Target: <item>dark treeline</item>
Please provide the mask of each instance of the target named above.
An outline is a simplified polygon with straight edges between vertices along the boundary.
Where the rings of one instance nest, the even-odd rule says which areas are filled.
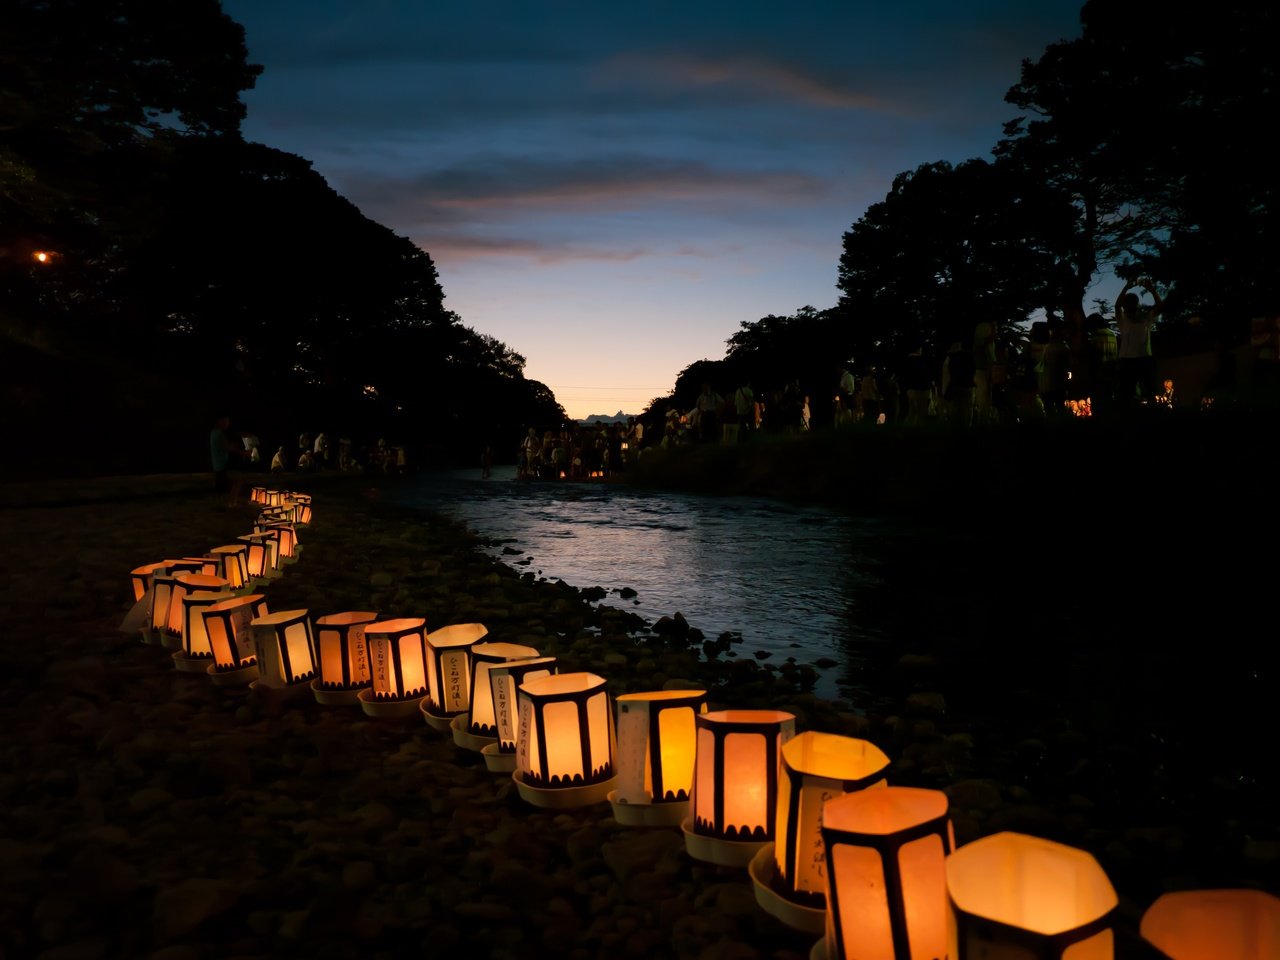
[[[1078,343],[1088,314],[1107,310],[1085,300],[1099,269],[1109,268],[1125,281],[1149,277],[1166,293],[1161,325],[1166,338],[1228,348],[1249,340],[1251,318],[1280,314],[1280,226],[1267,118],[1280,113],[1276,81],[1277,13],[1273,6],[1234,3],[1207,8],[1114,0],[1092,0],[1082,8],[1080,37],[1050,46],[1037,61],[1027,60],[1005,100],[1018,110],[988,159],[928,163],[898,176],[884,200],[871,206],[844,236],[835,307],[741,323],[723,359],[698,361],[682,372],[671,395],[654,401],[647,416],[656,421],[667,407],[690,408],[704,382],[726,392],[749,381],[758,396],[798,381],[801,393],[814,398],[813,423],[830,422],[832,394],[844,363],[894,370],[917,348],[940,362],[951,342],[970,343],[976,323],[995,320],[1007,342],[1026,337],[1025,323],[1038,309],[1062,320]]]
[[[565,416],[547,387],[523,377],[524,359],[505,345],[464,325],[447,309],[432,258],[408,240],[363,216],[300,157],[243,140],[241,92],[252,87],[261,68],[248,64],[243,30],[212,0],[175,4],[136,0],[8,0],[0,36],[0,421],[13,470],[37,473],[207,469],[207,429],[220,412],[261,438],[268,452],[304,430],[405,444],[418,460],[450,458],[464,443],[468,461],[485,442],[504,443],[530,423],[559,427]]]

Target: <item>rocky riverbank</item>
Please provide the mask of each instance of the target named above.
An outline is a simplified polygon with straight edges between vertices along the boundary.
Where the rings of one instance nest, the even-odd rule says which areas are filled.
[[[11,494],[0,511],[0,537],[7,546],[0,584],[3,745],[0,749],[0,941],[4,957],[201,959],[437,955],[464,944],[477,956],[666,957],[694,960],[803,957],[812,943],[757,909],[745,873],[702,865],[685,855],[680,831],[620,828],[605,805],[557,814],[521,802],[511,783],[419,721],[372,721],[355,708],[325,708],[308,699],[283,706],[173,670],[166,652],[116,630],[127,605],[129,568],[228,542],[251,525],[253,508],[221,513],[196,484],[166,483],[151,496],[142,478],[98,500],[92,481],[34,508]],[[998,829],[1024,829],[1087,847],[1102,857],[1122,895],[1121,943],[1131,944],[1139,915],[1158,887],[1224,881],[1260,885],[1277,858],[1275,836],[1243,835],[1240,822],[1201,824],[1157,810],[1140,820],[1098,787],[1107,771],[1097,768],[1074,775],[1075,793],[1045,798],[1024,768],[1135,738],[1101,727],[1021,731],[1018,743],[1042,738],[1039,758],[1001,750],[1007,735],[960,728],[936,683],[945,664],[927,644],[902,654],[879,680],[896,709],[871,716],[811,695],[812,671],[799,664],[759,665],[725,637],[703,637],[681,617],[647,625],[602,591],[539,581],[482,556],[473,537],[446,521],[388,509],[373,479],[314,484],[316,522],[302,532],[303,558],[266,590],[272,610],[306,607],[317,615],[351,608],[426,617],[429,625],[483,621],[494,639],[528,644],[561,658],[562,669],[589,669],[609,677],[614,693],[687,680],[708,686],[717,704],[792,709],[801,727],[866,736],[894,758],[893,780],[948,789],[961,842]]]

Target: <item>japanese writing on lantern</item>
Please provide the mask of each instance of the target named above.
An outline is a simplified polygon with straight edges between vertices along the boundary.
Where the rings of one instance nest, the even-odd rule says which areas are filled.
[[[798,846],[801,852],[798,866],[800,874],[797,885],[801,889],[816,891],[825,891],[825,853],[821,833],[822,819],[821,812],[826,802],[841,795],[841,791],[834,786],[811,792],[807,798],[807,810],[802,815],[798,827],[802,832]],[[808,846],[808,862],[806,865],[804,850]]]
[[[351,658],[352,678],[353,682],[369,679],[369,666],[367,644],[363,630],[354,631],[351,640]]]
[[[389,644],[385,643],[374,643],[371,650],[374,690],[387,691],[391,690],[391,683],[389,675],[389,667],[387,655]]]
[[[502,677],[494,685],[494,703],[496,723],[500,737],[502,732],[510,730],[513,726],[510,714],[510,700],[509,693],[512,683],[509,677]]]
[[[522,769],[531,770],[530,751],[531,744],[530,737],[530,730],[532,718],[532,704],[526,701],[520,705],[519,720],[519,730],[517,738],[518,765]]]
[[[252,614],[249,606],[244,606],[233,610],[229,623],[237,660],[242,661],[253,658],[255,654],[255,649],[249,623],[252,618]]]
[[[446,710],[454,710],[463,709],[466,705],[463,688],[465,676],[465,656],[460,654],[446,655],[445,661],[447,665],[446,682],[446,702],[444,706]]]

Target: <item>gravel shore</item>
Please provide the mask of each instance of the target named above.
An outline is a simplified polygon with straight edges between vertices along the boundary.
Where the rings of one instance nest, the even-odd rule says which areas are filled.
[[[174,670],[167,651],[117,631],[129,603],[128,570],[167,556],[199,553],[249,531],[256,507],[218,511],[201,478],[134,479],[113,484],[86,482],[42,495],[11,486],[0,501],[0,598],[3,744],[0,757],[0,958],[202,960],[229,958],[438,956],[465,943],[474,956],[640,957],[697,960],[804,957],[813,941],[784,927],[757,907],[746,874],[690,860],[678,830],[623,828],[610,819],[607,804],[558,814],[521,802],[511,782],[419,721],[372,721],[356,708],[324,707],[307,698],[284,706]],[[482,554],[474,537],[449,522],[386,508],[374,480],[296,485],[314,494],[315,522],[301,531],[302,558],[265,590],[272,611],[306,607],[315,616],[354,608],[426,618],[430,628],[478,620],[494,639],[530,645],[561,659],[562,669],[587,669],[609,677],[612,693],[658,688],[674,678],[709,686],[718,704],[792,709],[800,728],[866,736],[891,755],[896,782],[947,788],[960,842],[1000,829],[1022,829],[1090,847],[1111,870],[1121,894],[1121,956],[1153,889],[1188,839],[1160,824],[1112,823],[1084,795],[1043,806],[1003,770],[985,764],[970,732],[949,727],[945,699],[926,684],[935,665],[926,654],[904,656],[893,673],[897,711],[870,716],[808,694],[813,674],[796,665],[762,666],[673,617],[650,625],[600,593],[524,576]],[[1226,875],[1246,884],[1272,870],[1279,849],[1271,837],[1252,837],[1252,847],[1228,852]],[[1183,885],[1201,878],[1193,867],[1182,872]]]

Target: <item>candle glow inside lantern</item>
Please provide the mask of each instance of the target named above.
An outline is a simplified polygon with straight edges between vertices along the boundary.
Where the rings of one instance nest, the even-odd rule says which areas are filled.
[[[258,677],[257,656],[250,625],[253,620],[265,617],[268,613],[265,597],[260,594],[249,594],[222,600],[202,609],[204,627],[213,656],[213,663],[206,665],[206,672],[215,684],[220,686],[249,683]]]
[[[1140,932],[1143,939],[1170,960],[1273,960],[1280,957],[1280,898],[1260,890],[1245,889],[1186,890],[1164,894],[1151,905],[1142,918]]]
[[[470,709],[471,650],[487,635],[487,628],[478,623],[464,623],[443,627],[427,634],[427,694],[420,707],[425,721],[435,729],[450,730],[455,717]]]
[[[488,744],[481,749],[488,770],[497,773],[512,773],[516,768],[516,746],[518,735],[518,686],[525,681],[549,676],[555,673],[556,657],[538,657],[491,666],[488,673],[495,718],[496,742]]]
[[[295,528],[291,522],[280,520],[282,521],[270,521],[258,525],[262,532],[273,533],[277,539],[280,562],[296,560],[298,550],[298,542]]]
[[[368,649],[365,633],[366,627],[378,620],[377,612],[344,612],[318,618],[315,622],[319,676],[312,681],[312,690],[318,702],[326,704],[354,704],[358,702],[359,691],[372,686]]]
[[[175,666],[180,671],[204,673],[213,656],[212,650],[203,615],[210,606],[227,599],[231,596],[228,586],[220,589],[191,591],[182,597],[182,647],[171,655]]]
[[[271,490],[269,489],[265,491],[265,499],[264,503],[269,507],[279,507],[282,503],[288,491]]]
[[[265,504],[267,500],[265,486],[254,486],[251,488],[250,499],[251,503]]]
[[[451,724],[455,744],[464,749],[479,751],[489,744],[496,742],[497,731],[492,688],[489,675],[492,668],[499,664],[536,658],[539,652],[530,646],[501,642],[477,643],[471,650],[471,673],[469,687],[471,694],[469,710],[454,717]]]
[[[617,697],[618,789],[609,794],[614,817],[621,825],[676,826],[687,816],[692,791],[697,739],[695,717],[707,710],[705,690],[668,690],[625,694]]]
[[[195,573],[183,573],[175,576],[169,599],[165,645],[180,648],[184,647],[185,617],[184,599],[190,594],[198,591],[217,592],[228,592],[228,582],[219,577]]]
[[[252,688],[274,693],[287,692],[292,694],[309,688],[309,681],[315,676],[314,647],[311,623],[306,609],[295,609],[267,615],[253,619],[250,624],[260,676],[251,684]]]
[[[169,622],[169,612],[178,577],[186,574],[199,572],[201,565],[198,561],[166,560],[161,568],[153,572],[150,600],[148,623],[149,629],[144,631],[144,642],[157,643],[170,645]]]
[[[358,699],[365,713],[377,717],[401,717],[414,714],[427,692],[427,634],[425,618],[401,618],[370,623],[363,628],[370,661],[371,686],[358,691]]]
[[[860,960],[930,960],[957,955],[947,951],[951,942],[950,916],[947,906],[946,857],[954,848],[954,833],[948,817],[948,797],[941,791],[902,787],[862,790],[835,797],[824,805],[821,832],[828,889],[825,919],[827,957],[833,960],[856,957]]]
[[[517,769],[511,774],[523,799],[537,806],[560,809],[584,806],[604,800],[617,781],[614,771],[614,732],[612,711],[604,678],[583,671],[524,680],[518,688]]]
[[[821,828],[824,805],[831,799],[860,790],[887,786],[885,775],[890,760],[879,748],[867,741],[828,733],[806,732],[789,739],[782,747],[774,843],[768,844],[750,861],[749,870],[759,905],[788,925],[819,936],[826,927],[826,877]]]
[[[312,496],[304,494],[294,494],[295,505],[294,520],[296,524],[305,526],[311,523],[312,515]]]
[[[278,575],[275,566],[275,539],[272,534],[263,532],[250,534],[238,537],[237,540],[246,544],[247,548],[246,559],[247,568],[250,578],[254,580],[264,580]]]
[[[957,957],[1022,955],[1040,960],[1111,960],[1113,955],[1112,917],[1119,900],[1099,863],[1086,851],[1021,833],[1005,832],[981,838],[954,851],[946,863],[947,888],[956,919]]]
[[[248,545],[243,543],[214,547],[209,553],[219,561],[217,575],[228,581],[229,588],[233,591],[243,590],[248,585],[249,579],[247,563]]]
[[[691,815],[681,823],[688,853],[696,859],[734,867],[746,866],[773,836],[778,788],[780,746],[795,735],[795,715],[774,710],[727,710],[696,716],[697,748]]]

